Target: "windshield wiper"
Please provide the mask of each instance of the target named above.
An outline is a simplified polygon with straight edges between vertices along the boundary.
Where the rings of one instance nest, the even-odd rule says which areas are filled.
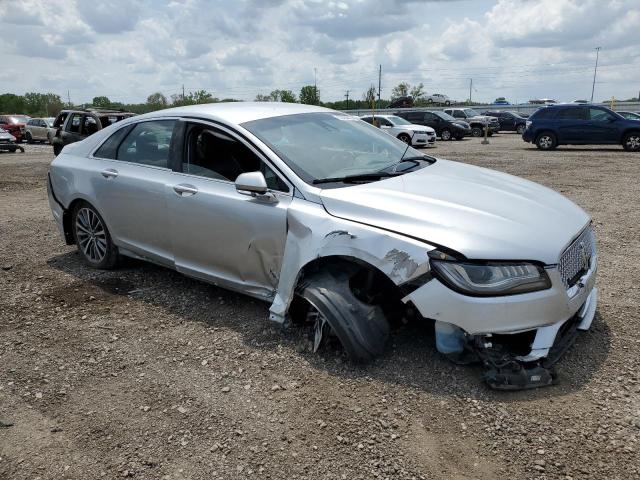
[[[406,173],[415,167],[420,166],[420,160],[430,163],[433,163],[434,160],[432,158],[420,155],[422,156],[415,156],[404,158],[393,164],[382,169],[382,171],[386,171],[391,168],[391,173]],[[407,163],[413,163],[413,167],[409,167],[403,170],[398,171],[397,169],[399,165],[406,162]]]
[[[384,178],[392,177],[400,175],[405,172],[388,172],[380,171],[369,173],[357,174],[339,177],[333,177],[318,179],[313,180],[312,184],[335,183],[341,182],[344,183],[355,183],[361,181],[375,181]]]

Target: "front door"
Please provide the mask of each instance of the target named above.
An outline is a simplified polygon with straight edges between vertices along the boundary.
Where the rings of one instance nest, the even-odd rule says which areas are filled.
[[[616,144],[620,142],[620,136],[616,125],[617,117],[616,117],[606,110],[598,107],[589,107],[589,120],[585,129],[585,133],[592,139],[592,143],[607,144]]]
[[[287,232],[287,210],[292,198],[293,189],[266,162],[256,149],[244,142],[230,130],[203,123],[186,123],[182,160],[172,175],[168,197],[172,239],[176,269],[184,273],[196,277],[261,298],[271,298],[275,292],[280,272]],[[266,179],[270,195],[254,197],[237,191],[234,182],[238,174],[260,170]]]

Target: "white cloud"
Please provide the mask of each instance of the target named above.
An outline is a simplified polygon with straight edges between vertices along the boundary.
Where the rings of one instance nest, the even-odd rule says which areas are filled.
[[[637,0],[533,0],[525,2],[517,0],[440,2],[413,0],[237,0],[142,0],[134,2],[123,0],[26,0],[15,3],[0,19],[0,61],[17,71],[28,72],[17,85],[13,77],[0,76],[0,92],[51,91],[65,95],[69,88],[75,101],[87,101],[100,94],[122,101],[141,101],[157,89],[169,95],[185,88],[211,90],[216,96],[248,99],[276,88],[295,90],[314,81],[314,68],[323,100],[340,99],[348,88],[356,98],[371,84],[377,84],[378,65],[383,64],[383,97],[400,81],[424,82],[427,91],[438,91],[463,100],[468,94],[469,78],[474,78],[474,97],[489,100],[501,95],[514,99],[546,95],[568,100],[590,93],[594,46],[602,46],[597,94],[602,98],[636,95],[640,68],[640,5]]]

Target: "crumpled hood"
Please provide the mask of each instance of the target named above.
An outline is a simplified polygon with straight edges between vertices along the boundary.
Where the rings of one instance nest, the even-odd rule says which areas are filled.
[[[472,259],[501,260],[535,260],[550,264],[556,264],[560,254],[569,243],[589,222],[589,217],[582,209],[559,193],[535,183],[500,172],[446,160],[438,160],[435,164],[405,175],[366,184],[323,190],[321,196],[325,208],[331,215],[381,228],[424,240],[425,242],[450,248]]]

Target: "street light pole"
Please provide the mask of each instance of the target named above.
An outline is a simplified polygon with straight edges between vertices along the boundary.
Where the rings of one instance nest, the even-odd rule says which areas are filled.
[[[596,59],[594,73],[592,88],[591,99],[591,103],[593,103],[594,93],[596,78],[598,62],[599,55],[599,51],[602,47],[597,47],[595,48],[596,52]]]

